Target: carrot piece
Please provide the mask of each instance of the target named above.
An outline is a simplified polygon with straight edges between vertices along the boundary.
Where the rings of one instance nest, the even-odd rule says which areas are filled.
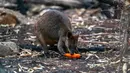
[[[65,53],[64,56],[70,58],[80,58],[82,56],[79,54],[75,54],[75,52],[72,56],[70,53]]]
[[[79,54],[74,54],[70,57],[73,58],[80,58],[82,56]]]
[[[71,54],[69,53],[65,53],[64,56],[70,58],[71,58]]]

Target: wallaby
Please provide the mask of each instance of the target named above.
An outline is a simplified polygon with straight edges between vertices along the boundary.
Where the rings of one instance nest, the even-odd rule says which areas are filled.
[[[49,54],[48,51],[47,45],[52,45],[57,44],[57,47],[61,55],[65,54],[66,53],[72,53],[70,54],[78,53],[77,44],[78,39],[78,35],[76,35],[72,34],[72,30],[71,23],[68,17],[61,12],[56,10],[49,10],[47,11],[40,17],[35,25],[36,35],[38,40],[43,48],[45,56],[47,54]]]

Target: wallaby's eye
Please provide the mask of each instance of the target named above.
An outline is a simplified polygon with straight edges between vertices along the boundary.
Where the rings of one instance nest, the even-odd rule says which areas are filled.
[[[6,15],[6,13],[1,13],[1,16]]]
[[[71,32],[67,32],[67,37],[70,39],[74,38],[73,37]]]

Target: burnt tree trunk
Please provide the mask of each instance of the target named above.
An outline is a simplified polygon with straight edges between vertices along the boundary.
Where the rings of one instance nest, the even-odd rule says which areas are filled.
[[[117,70],[117,73],[120,73],[121,69],[121,66],[122,68],[122,72],[125,73],[126,73],[127,72],[127,68],[126,70],[126,72],[123,71],[124,68],[123,69],[122,65],[126,63],[129,64],[127,62],[123,61],[123,56],[126,60],[128,58],[126,58],[129,52],[128,50],[129,46],[129,33],[130,19],[130,5],[124,5],[123,9],[124,8],[122,11],[121,20],[121,30],[123,35],[121,35],[122,37],[122,41],[121,42],[122,46],[120,50],[120,61],[119,66]],[[125,67],[126,69],[127,67]]]

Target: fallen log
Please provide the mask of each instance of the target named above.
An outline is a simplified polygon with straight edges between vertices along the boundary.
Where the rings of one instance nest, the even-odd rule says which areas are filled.
[[[23,0],[28,3],[40,4],[53,5],[65,6],[70,7],[81,7],[82,5],[82,4],[81,0]]]
[[[98,1],[96,0],[24,0],[24,2],[29,3],[39,4],[52,5],[56,5],[65,7],[74,8],[79,8],[83,7],[87,8],[90,7],[90,8],[98,5]]]

